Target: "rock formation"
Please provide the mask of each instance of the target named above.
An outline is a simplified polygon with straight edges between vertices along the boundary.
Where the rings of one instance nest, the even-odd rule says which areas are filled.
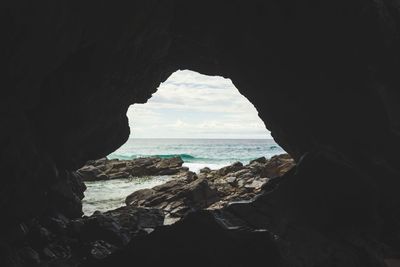
[[[236,163],[218,170],[210,170],[204,169],[199,175],[184,169],[170,181],[162,185],[149,189],[139,190],[127,197],[127,206],[122,207],[102,213],[97,211],[93,215],[71,220],[61,214],[32,221],[28,225],[24,225],[22,229],[28,229],[24,245],[16,251],[14,264],[27,265],[74,266],[103,264],[103,260],[120,251],[122,253],[128,247],[161,226],[174,223],[194,213],[207,209],[218,210],[235,200],[247,200],[259,193],[263,182],[269,181],[268,177],[260,178],[264,173],[279,172],[284,175],[293,164],[293,160],[287,155],[280,155],[267,160],[263,158],[258,159],[245,166],[240,163]],[[88,162],[85,168],[93,167],[112,166],[122,167],[137,160],[128,161],[123,164],[116,160],[100,160]],[[164,162],[163,166],[170,166],[174,170],[177,164],[170,164],[175,161],[181,164],[179,159],[162,160],[158,158],[140,159],[139,162],[159,163]],[[236,177],[238,185],[234,185],[229,178]],[[229,192],[225,189],[232,184],[232,188]],[[256,180],[259,184],[254,187]],[[275,246],[272,242],[269,246]],[[231,215],[225,218],[230,219]],[[156,256],[158,252],[153,252]]]
[[[248,259],[275,266],[280,262],[287,266],[385,266],[383,259],[399,257],[400,245],[400,161],[398,155],[400,148],[400,37],[400,7],[395,0],[283,1],[212,1],[154,0],[134,1],[124,4],[101,0],[95,3],[70,1],[24,1],[2,3],[0,23],[3,40],[0,45],[1,86],[0,109],[1,178],[0,203],[2,218],[0,225],[1,266],[34,265],[45,256],[26,245],[28,236],[33,230],[32,221],[45,220],[61,215],[69,221],[82,216],[81,203],[84,187],[74,172],[88,161],[106,156],[125,142],[130,133],[126,113],[130,104],[146,102],[161,82],[177,69],[189,69],[210,75],[218,75],[230,78],[243,95],[251,101],[275,139],[297,162],[296,167],[263,189],[265,195],[254,203],[236,205],[229,214],[234,213],[245,226],[237,228],[222,224],[218,212],[200,212],[174,226],[165,227],[129,246],[125,251],[106,260],[111,267],[124,258],[146,259],[145,248],[168,247],[156,257],[147,257],[151,266],[166,259],[181,264],[184,259],[172,259],[173,251],[209,265],[217,247],[227,248],[217,255],[221,264],[224,256],[234,255],[229,266],[246,265]],[[256,253],[251,254],[251,248],[259,248]]]
[[[138,208],[127,206],[103,213],[97,212],[91,216],[72,220],[66,217],[61,214],[43,217],[39,220],[31,220],[20,225],[18,229],[11,229],[7,237],[13,237],[13,242],[18,244],[13,251],[7,251],[2,243],[3,253],[9,253],[8,258],[2,258],[2,266],[79,266],[98,262],[129,243],[132,237],[146,234],[152,231],[158,226],[162,226],[164,222],[164,216],[162,211],[156,209]]]
[[[182,166],[183,162],[180,157],[167,158],[153,157],[148,157],[146,158],[139,158],[131,160],[122,160],[114,159],[110,160],[106,158],[87,162],[85,166],[77,170],[77,174],[81,177],[83,181],[92,181],[139,177],[144,176],[167,175],[172,175],[184,170],[188,170]]]
[[[190,212],[205,209],[216,209],[224,207],[231,202],[236,201],[250,200],[256,196],[264,185],[271,180],[282,175],[294,166],[293,160],[288,154],[277,155],[268,160],[264,157],[254,160],[244,167],[242,163],[237,162],[217,170],[211,170],[207,167],[200,170],[199,175],[189,171],[183,172],[167,183],[148,189],[139,190],[126,197],[126,205],[141,207],[157,208],[163,210],[166,216],[173,222],[185,216]]]

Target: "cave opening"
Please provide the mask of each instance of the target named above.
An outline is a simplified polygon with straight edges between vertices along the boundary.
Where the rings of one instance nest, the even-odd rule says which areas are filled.
[[[131,105],[127,112],[131,133],[127,142],[104,159],[89,162],[77,172],[83,175],[87,189],[83,201],[83,214],[90,216],[96,211],[105,212],[128,205],[147,206],[164,209],[167,205],[178,205],[174,201],[152,204],[146,190],[156,189],[183,179],[188,181],[206,177],[209,184],[203,193],[209,194],[201,204],[197,203],[189,209],[205,208],[214,205],[219,208],[218,201],[216,195],[227,189],[218,189],[213,180],[218,179],[218,184],[224,184],[237,195],[232,200],[249,199],[254,196],[273,174],[263,172],[264,166],[271,157],[286,153],[273,139],[260,118],[256,109],[250,101],[238,91],[230,79],[219,76],[208,76],[189,70],[178,70],[159,86],[157,90],[146,103]],[[285,170],[292,166],[292,159],[286,155],[281,160]],[[188,184],[183,184],[173,185],[178,192]],[[177,218],[186,213],[178,209]],[[176,218],[168,221],[174,222]],[[131,199],[133,194],[135,201]]]
[[[0,266],[128,266],[133,265],[160,266],[164,265],[229,266],[289,266],[376,267],[395,266],[400,258],[400,163],[398,155],[400,148],[400,75],[399,1],[311,1],[304,4],[299,1],[175,1],[131,1],[123,5],[98,0],[96,5],[69,1],[59,4],[54,1],[19,2],[3,5],[0,18],[3,38],[0,64],[2,68],[1,126],[0,143],[2,147],[0,202],[2,217],[0,231]],[[146,101],[166,77],[179,68],[191,69],[207,74],[229,77],[254,106],[277,142],[297,160],[294,168],[286,172],[292,164],[289,158],[259,159],[249,164],[231,164],[218,170],[206,169],[192,173],[183,167],[201,162],[183,162],[173,157],[165,161],[141,160],[142,164],[176,177],[151,188],[134,191],[127,187],[127,206],[124,200],[116,200],[122,207],[82,217],[82,200],[88,175],[96,175],[110,184],[119,180],[108,178],[127,177],[123,160],[102,159],[123,144],[129,137],[129,123],[126,115],[129,105]],[[132,138],[143,145],[149,137],[166,137],[173,129],[157,127],[140,134],[140,122],[133,124]],[[170,124],[187,128],[191,137],[200,132],[202,123],[176,119],[185,112],[180,111]],[[185,150],[168,152],[162,155],[188,155],[197,158],[195,153]],[[166,217],[183,218],[173,225],[163,226]],[[149,168],[136,168],[144,180]],[[223,138],[240,138],[225,132]],[[159,150],[141,155],[161,155]],[[221,124],[202,124],[206,129]],[[238,140],[231,148],[240,148]]]

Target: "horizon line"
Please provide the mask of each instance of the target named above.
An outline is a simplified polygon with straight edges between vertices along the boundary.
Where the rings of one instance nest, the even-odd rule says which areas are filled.
[[[230,140],[275,140],[272,138],[207,138],[209,137],[205,138],[199,137],[201,138],[185,137],[130,137],[127,139],[206,139],[204,140],[210,139],[208,140],[213,139]]]

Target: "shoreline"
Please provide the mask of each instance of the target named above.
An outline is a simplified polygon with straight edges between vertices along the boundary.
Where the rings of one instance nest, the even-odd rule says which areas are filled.
[[[166,193],[158,188],[173,184],[174,190],[180,190],[186,186],[194,186],[190,183],[196,180],[203,180],[208,184],[202,187],[218,191],[218,196],[225,195],[224,205],[230,200],[230,195],[235,195],[232,199],[247,200],[254,196],[268,180],[284,172],[280,171],[274,174],[271,170],[276,171],[280,165],[286,165],[285,171],[294,164],[292,160],[286,153],[267,159],[263,157],[254,160],[245,165],[239,161],[231,164],[187,163],[178,157],[171,158],[148,157],[131,160],[103,159],[88,162],[84,167],[77,171],[86,183],[87,189],[83,201],[83,208],[85,216],[89,216],[97,211],[104,212],[123,207],[128,197],[144,190],[152,190],[163,198]],[[173,183],[177,181],[185,181],[182,183]]]

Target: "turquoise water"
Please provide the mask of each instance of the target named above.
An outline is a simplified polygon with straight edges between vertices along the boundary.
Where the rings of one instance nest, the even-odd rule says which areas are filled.
[[[237,161],[247,164],[250,160],[263,156],[269,158],[275,155],[284,153],[286,152],[271,139],[254,139],[250,140],[240,139],[235,140],[231,139],[129,139],[126,143],[113,153],[107,158],[131,159],[139,157],[154,156],[160,156],[166,158],[180,155],[185,164],[191,171],[198,172],[200,168],[207,166],[213,169],[217,169]],[[134,191],[159,185],[171,179],[171,176],[155,176],[130,179],[120,179],[105,181],[98,181],[86,182],[87,189],[83,201],[83,210],[86,215],[91,215],[95,210],[105,211],[123,206],[125,198]]]
[[[195,171],[205,166],[215,169],[225,166],[237,161],[240,161],[245,164],[251,160],[263,156],[269,158],[274,155],[286,153],[273,139],[129,139],[125,144],[113,153],[108,156],[109,158],[130,159],[139,157],[154,156],[167,157],[180,156],[185,163],[184,165]]]

